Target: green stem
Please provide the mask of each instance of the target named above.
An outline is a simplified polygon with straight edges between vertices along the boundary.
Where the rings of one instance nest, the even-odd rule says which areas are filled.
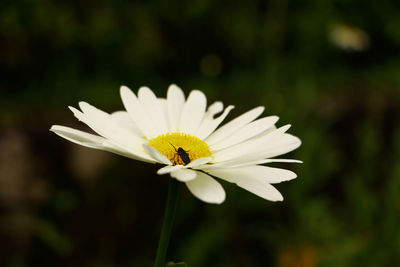
[[[171,234],[172,226],[178,198],[179,188],[179,183],[175,178],[170,178],[169,184],[167,201],[162,228],[161,234],[156,256],[154,267],[165,267],[166,262],[165,262],[168,245]]]

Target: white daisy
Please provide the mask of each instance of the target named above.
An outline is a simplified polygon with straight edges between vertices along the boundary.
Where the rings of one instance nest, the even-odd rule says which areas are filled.
[[[120,88],[121,97],[126,111],[119,111],[109,114],[96,108],[85,102],[78,103],[81,110],[69,107],[75,116],[95,131],[98,135],[91,134],[63,126],[55,125],[49,130],[70,141],[88,147],[107,151],[138,160],[166,165],[157,171],[158,175],[169,174],[173,178],[185,183],[192,194],[201,200],[210,203],[222,203],[225,198],[225,191],[221,185],[213,176],[235,184],[262,198],[272,201],[282,201],[283,197],[277,189],[271,185],[296,178],[296,174],[288,170],[260,165],[272,162],[301,162],[296,160],[272,158],[296,149],[301,143],[300,139],[286,132],[291,125],[275,128],[278,116],[270,116],[257,119],[264,112],[264,107],[257,107],[236,118],[217,129],[234,106],[229,106],[224,109],[222,102],[215,102],[207,108],[206,97],[200,90],[192,90],[186,100],[183,91],[175,85],[170,85],[166,98],[158,98],[148,87],[140,87],[137,97],[126,85]]]

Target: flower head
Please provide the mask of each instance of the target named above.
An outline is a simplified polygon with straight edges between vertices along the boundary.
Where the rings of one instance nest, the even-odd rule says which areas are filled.
[[[89,126],[97,135],[84,132],[64,126],[54,125],[50,130],[70,141],[88,147],[107,151],[141,161],[166,165],[157,171],[158,175],[169,174],[174,178],[185,183],[189,190],[199,199],[209,203],[222,203],[225,198],[225,191],[221,185],[213,176],[235,184],[265,199],[273,201],[280,201],[284,198],[272,184],[296,178],[296,174],[290,171],[260,165],[272,162],[301,162],[296,160],[272,158],[291,151],[300,146],[300,139],[286,132],[291,125],[276,128],[277,116],[270,116],[257,119],[264,112],[264,107],[256,107],[218,128],[234,106],[229,106],[224,109],[222,102],[215,102],[207,108],[206,97],[201,91],[193,90],[186,99],[182,90],[175,85],[170,85],[166,98],[159,98],[147,87],[140,88],[137,97],[128,87],[122,86],[120,90],[122,100],[126,111],[119,111],[109,114],[96,108],[85,102],[79,102],[80,110],[70,107],[75,117]]]

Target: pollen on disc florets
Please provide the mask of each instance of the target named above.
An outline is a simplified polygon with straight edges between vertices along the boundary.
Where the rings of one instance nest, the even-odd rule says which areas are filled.
[[[191,162],[199,158],[208,157],[212,155],[208,146],[205,142],[194,136],[188,134],[180,133],[168,133],[149,140],[148,144],[157,150],[171,161],[175,165],[185,165],[181,158],[177,152],[178,149],[181,148],[186,152]]]

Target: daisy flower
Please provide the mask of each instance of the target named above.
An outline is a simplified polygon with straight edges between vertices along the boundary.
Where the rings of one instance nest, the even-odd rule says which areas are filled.
[[[73,107],[69,107],[76,118],[89,126],[97,135],[63,126],[53,125],[50,130],[62,137],[77,144],[91,148],[103,150],[145,162],[165,165],[156,172],[161,175],[168,174],[173,178],[183,182],[194,196],[207,203],[222,203],[225,199],[225,192],[222,186],[214,177],[230,182],[262,198],[272,201],[282,201],[283,197],[272,184],[297,178],[293,171],[261,165],[273,162],[301,162],[293,159],[271,159],[296,149],[301,143],[300,139],[285,132],[291,127],[288,125],[278,128],[274,125],[278,120],[277,116],[258,117],[264,112],[264,107],[256,107],[220,127],[219,126],[234,107],[230,105],[224,108],[222,102],[216,102],[207,107],[206,96],[199,90],[192,90],[186,99],[182,90],[175,85],[168,87],[167,98],[158,98],[148,87],[141,87],[136,96],[126,85],[120,88],[121,98],[126,111],[117,111],[110,114],[100,110],[85,102],[79,102],[79,110]]]

